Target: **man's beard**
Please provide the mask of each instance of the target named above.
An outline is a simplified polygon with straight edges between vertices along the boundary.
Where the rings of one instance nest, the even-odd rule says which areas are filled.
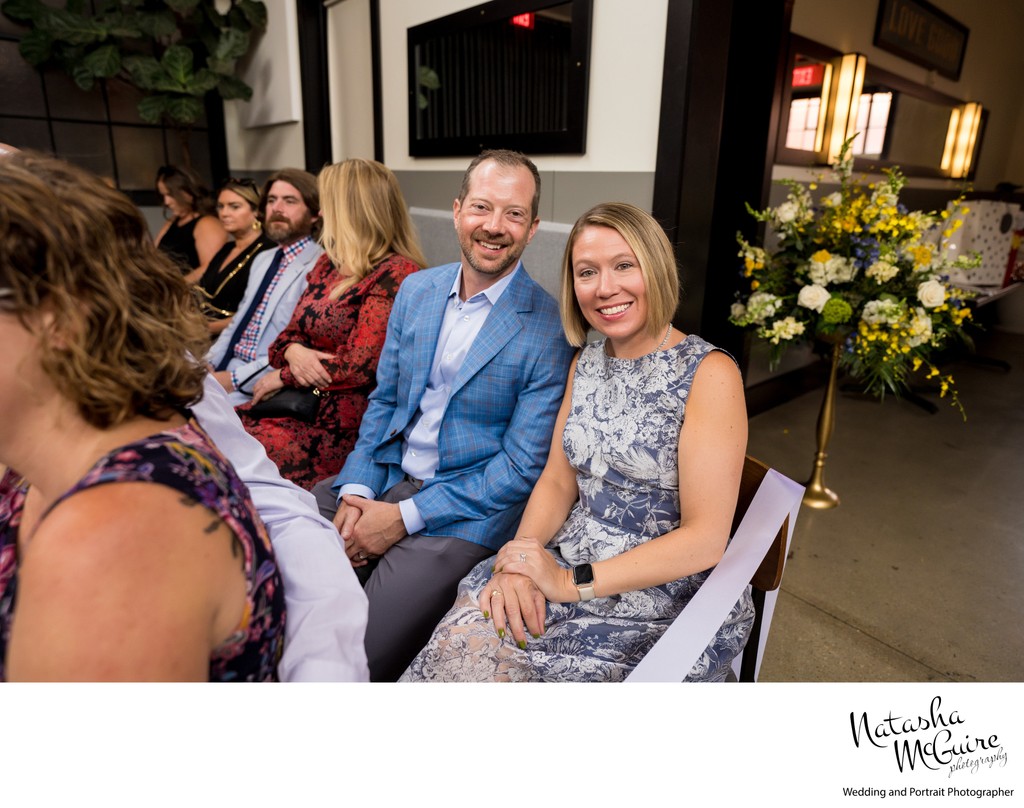
[[[265,225],[265,231],[269,238],[279,244],[295,241],[302,237],[310,234],[312,227],[312,218],[307,211],[298,222],[294,223],[284,218],[276,218],[268,220]]]

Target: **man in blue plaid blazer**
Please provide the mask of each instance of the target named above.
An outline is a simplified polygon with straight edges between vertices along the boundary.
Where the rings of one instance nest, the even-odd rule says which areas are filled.
[[[572,354],[562,332],[556,303],[528,275],[519,258],[537,229],[540,180],[534,163],[520,153],[487,151],[471,162],[452,210],[461,250],[461,262],[414,273],[404,281],[395,300],[377,372],[378,383],[361,424],[358,442],[335,481],[326,480],[314,489],[322,512],[335,521],[370,602],[366,645],[372,681],[395,681],[429,637],[434,627],[454,601],[458,580],[512,537],[528,497],[545,464]]]

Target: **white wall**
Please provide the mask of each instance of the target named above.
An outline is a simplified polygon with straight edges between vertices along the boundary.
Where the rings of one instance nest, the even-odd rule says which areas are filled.
[[[587,146],[585,156],[535,156],[540,171],[564,171],[653,172],[655,168],[667,8],[667,0],[596,0],[594,6],[589,84]],[[478,0],[381,0],[383,115],[385,161],[393,170],[464,170],[466,158],[413,158],[408,155],[407,28],[480,4]]]

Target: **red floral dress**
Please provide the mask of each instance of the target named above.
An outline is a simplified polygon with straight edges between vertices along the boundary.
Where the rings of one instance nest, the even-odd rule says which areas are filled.
[[[246,413],[252,404],[242,404],[237,410],[247,431],[259,440],[284,477],[307,489],[323,479],[337,475],[355,443],[368,396],[376,386],[376,368],[385,339],[387,323],[395,296],[402,281],[419,267],[403,256],[392,255],[377,264],[368,275],[336,299],[330,299],[330,292],[341,278],[324,254],[310,272],[307,287],[296,307],[289,325],[279,334],[269,351],[270,365],[282,369],[281,378],[285,386],[299,387],[291,374],[284,356],[285,349],[293,343],[335,355],[333,359],[322,362],[333,378],[314,424],[290,418],[249,418]]]

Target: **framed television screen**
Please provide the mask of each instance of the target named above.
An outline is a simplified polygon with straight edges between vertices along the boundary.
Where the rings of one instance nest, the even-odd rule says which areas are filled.
[[[408,29],[409,149],[411,156],[471,156],[487,148],[508,148],[534,154],[585,154],[590,40],[593,0],[495,0]]]

